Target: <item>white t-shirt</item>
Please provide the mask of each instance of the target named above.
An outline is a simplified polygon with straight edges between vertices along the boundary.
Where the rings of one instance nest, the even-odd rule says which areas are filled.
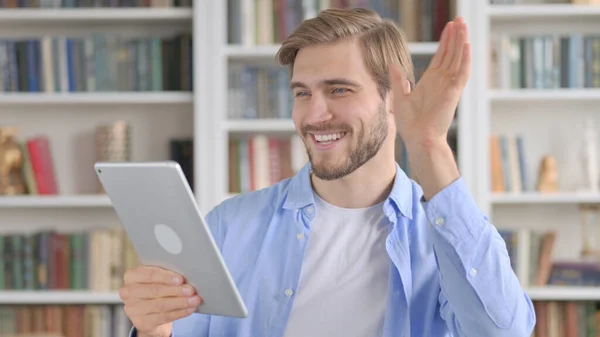
[[[345,209],[328,204],[315,195],[316,203],[316,218],[312,221],[300,278],[291,313],[284,336],[289,337],[381,337],[385,313],[390,263],[385,246],[385,241],[389,231],[388,220],[384,215],[382,204],[363,209]]]

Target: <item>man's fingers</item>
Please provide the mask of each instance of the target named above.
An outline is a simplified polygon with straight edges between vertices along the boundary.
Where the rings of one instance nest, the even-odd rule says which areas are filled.
[[[430,66],[434,68],[440,67],[444,58],[447,53],[448,41],[449,34],[451,34],[453,22],[448,22],[445,27],[441,34],[439,43],[438,48],[431,61]]]
[[[141,316],[146,316],[152,314],[163,313],[176,310],[195,309],[202,301],[201,297],[197,295],[189,297],[170,297],[139,301],[131,304],[129,310],[132,315]]]
[[[186,317],[192,314],[195,310],[195,308],[189,308],[185,309],[179,309],[164,313],[160,313],[152,314],[148,316],[148,320],[150,321],[159,323],[159,325],[172,322],[179,319]]]
[[[179,285],[183,284],[183,277],[179,274],[162,268],[150,266],[142,266],[132,269],[126,271],[124,278],[125,284],[136,283],[155,283],[169,285]]]
[[[139,284],[134,287],[125,286],[119,290],[120,298],[149,299],[168,297],[175,297],[190,296],[195,294],[195,289],[191,285],[185,284],[181,286],[170,286],[158,284]]]
[[[449,72],[454,75],[458,73],[461,67],[464,53],[464,48],[468,41],[468,36],[467,27],[465,23],[461,21],[457,28],[455,44],[455,49],[453,52],[451,63],[449,65]]]
[[[457,45],[458,41],[458,37],[462,28],[462,22],[458,19],[453,22],[452,29],[448,36],[447,46],[445,54],[442,61],[441,67],[449,71],[450,68],[456,54]]]
[[[458,83],[462,86],[466,85],[467,82],[470,76],[471,66],[471,45],[467,42],[462,49],[463,53],[459,70],[457,76]]]

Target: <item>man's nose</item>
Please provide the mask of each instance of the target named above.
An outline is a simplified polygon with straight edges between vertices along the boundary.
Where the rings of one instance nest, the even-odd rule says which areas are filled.
[[[328,121],[332,118],[332,115],[326,100],[321,94],[312,94],[307,109],[306,123],[311,124],[317,124]]]

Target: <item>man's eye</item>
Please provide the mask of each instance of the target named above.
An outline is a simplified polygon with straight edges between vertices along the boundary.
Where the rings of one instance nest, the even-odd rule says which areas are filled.
[[[339,94],[344,93],[348,91],[346,88],[337,88],[333,90],[333,93]]]
[[[308,93],[304,92],[296,92],[295,96],[297,97],[301,97],[306,95]]]

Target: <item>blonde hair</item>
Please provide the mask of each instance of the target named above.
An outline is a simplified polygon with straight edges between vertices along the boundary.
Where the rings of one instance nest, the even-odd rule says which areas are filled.
[[[389,77],[389,67],[394,64],[399,64],[406,75],[412,86],[414,86],[414,73],[412,59],[405,34],[394,22],[383,18],[373,10],[358,8],[349,9],[329,9],[321,11],[317,17],[305,20],[299,25],[291,35],[284,40],[281,47],[277,53],[276,58],[280,65],[288,65],[292,75],[295,58],[299,50],[304,47],[316,44],[334,43],[347,38],[358,38],[363,54],[365,63],[378,87],[381,98],[385,97],[390,88]]]

